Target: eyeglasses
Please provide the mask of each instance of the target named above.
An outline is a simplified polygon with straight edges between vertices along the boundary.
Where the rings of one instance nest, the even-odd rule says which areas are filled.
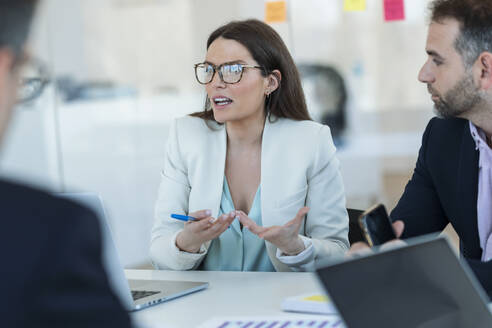
[[[263,69],[261,66],[249,65],[237,63],[230,63],[222,64],[218,66],[208,63],[199,63],[194,66],[195,70],[195,74],[197,81],[201,84],[206,84],[210,83],[213,79],[215,72],[218,72],[221,81],[227,84],[233,84],[238,83],[241,79],[245,68],[252,68]]]
[[[17,102],[18,104],[32,101],[39,97],[42,93],[45,87],[49,82],[49,76],[45,67],[39,60],[30,59],[21,67],[19,84],[17,94]]]

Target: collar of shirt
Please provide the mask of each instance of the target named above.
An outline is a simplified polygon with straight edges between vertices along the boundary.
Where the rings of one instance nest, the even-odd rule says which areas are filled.
[[[492,167],[492,150],[489,146],[487,142],[486,135],[480,128],[475,126],[470,120],[469,123],[471,135],[475,143],[476,149],[480,151],[479,162],[479,168],[488,167]]]

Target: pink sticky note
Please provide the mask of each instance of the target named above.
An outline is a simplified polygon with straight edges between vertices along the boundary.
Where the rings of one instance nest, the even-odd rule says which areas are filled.
[[[404,4],[404,0],[384,0],[384,15],[385,21],[405,20]]]

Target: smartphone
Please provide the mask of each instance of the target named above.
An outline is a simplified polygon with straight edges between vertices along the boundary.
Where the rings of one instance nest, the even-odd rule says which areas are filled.
[[[383,204],[377,204],[362,213],[359,218],[359,224],[361,228],[363,236],[365,237],[366,241],[371,247],[380,245],[384,243],[397,238],[395,233],[390,219],[385,208]]]

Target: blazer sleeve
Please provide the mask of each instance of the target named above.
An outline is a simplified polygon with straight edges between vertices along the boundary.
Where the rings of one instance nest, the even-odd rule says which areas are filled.
[[[407,238],[429,233],[440,231],[445,227],[448,222],[437,194],[429,168],[428,154],[432,151],[440,151],[432,148],[430,140],[433,136],[433,124],[437,118],[433,118],[427,126],[422,139],[422,144],[419,153],[415,169],[411,179],[406,186],[404,192],[397,205],[391,213],[391,218],[393,221],[400,220],[404,222],[405,226],[402,238]]]
[[[44,243],[41,248],[46,257],[45,269],[41,269],[36,278],[40,280],[35,284],[41,289],[39,293],[34,294],[31,312],[31,317],[43,326],[60,327],[131,327],[130,318],[111,288],[102,261],[101,233],[98,219],[89,211],[78,206],[58,214],[61,220],[51,223],[47,234],[52,241]]]
[[[314,269],[314,261],[322,258],[342,256],[349,249],[348,234],[348,226],[349,222],[346,207],[345,192],[338,159],[335,155],[336,149],[333,143],[330,130],[327,126],[323,125],[319,130],[318,143],[312,164],[307,172],[307,182],[308,188],[306,198],[306,204],[310,209],[305,220],[305,230],[302,238],[305,244],[312,243],[313,251],[311,256],[298,263],[289,263],[289,267],[295,271],[306,271]]]
[[[197,268],[207,253],[207,247],[209,243],[202,245],[199,253],[190,253],[181,251],[176,245],[176,236],[182,230],[184,226],[183,222],[171,219],[170,213],[184,214],[188,214],[188,205],[191,188],[188,177],[187,169],[182,157],[180,147],[178,135],[179,129],[178,124],[178,120],[174,120],[171,126],[169,136],[166,147],[164,167],[161,173],[161,181],[155,208],[155,220],[151,235],[150,257],[155,267],[159,269],[178,270],[189,270]]]

